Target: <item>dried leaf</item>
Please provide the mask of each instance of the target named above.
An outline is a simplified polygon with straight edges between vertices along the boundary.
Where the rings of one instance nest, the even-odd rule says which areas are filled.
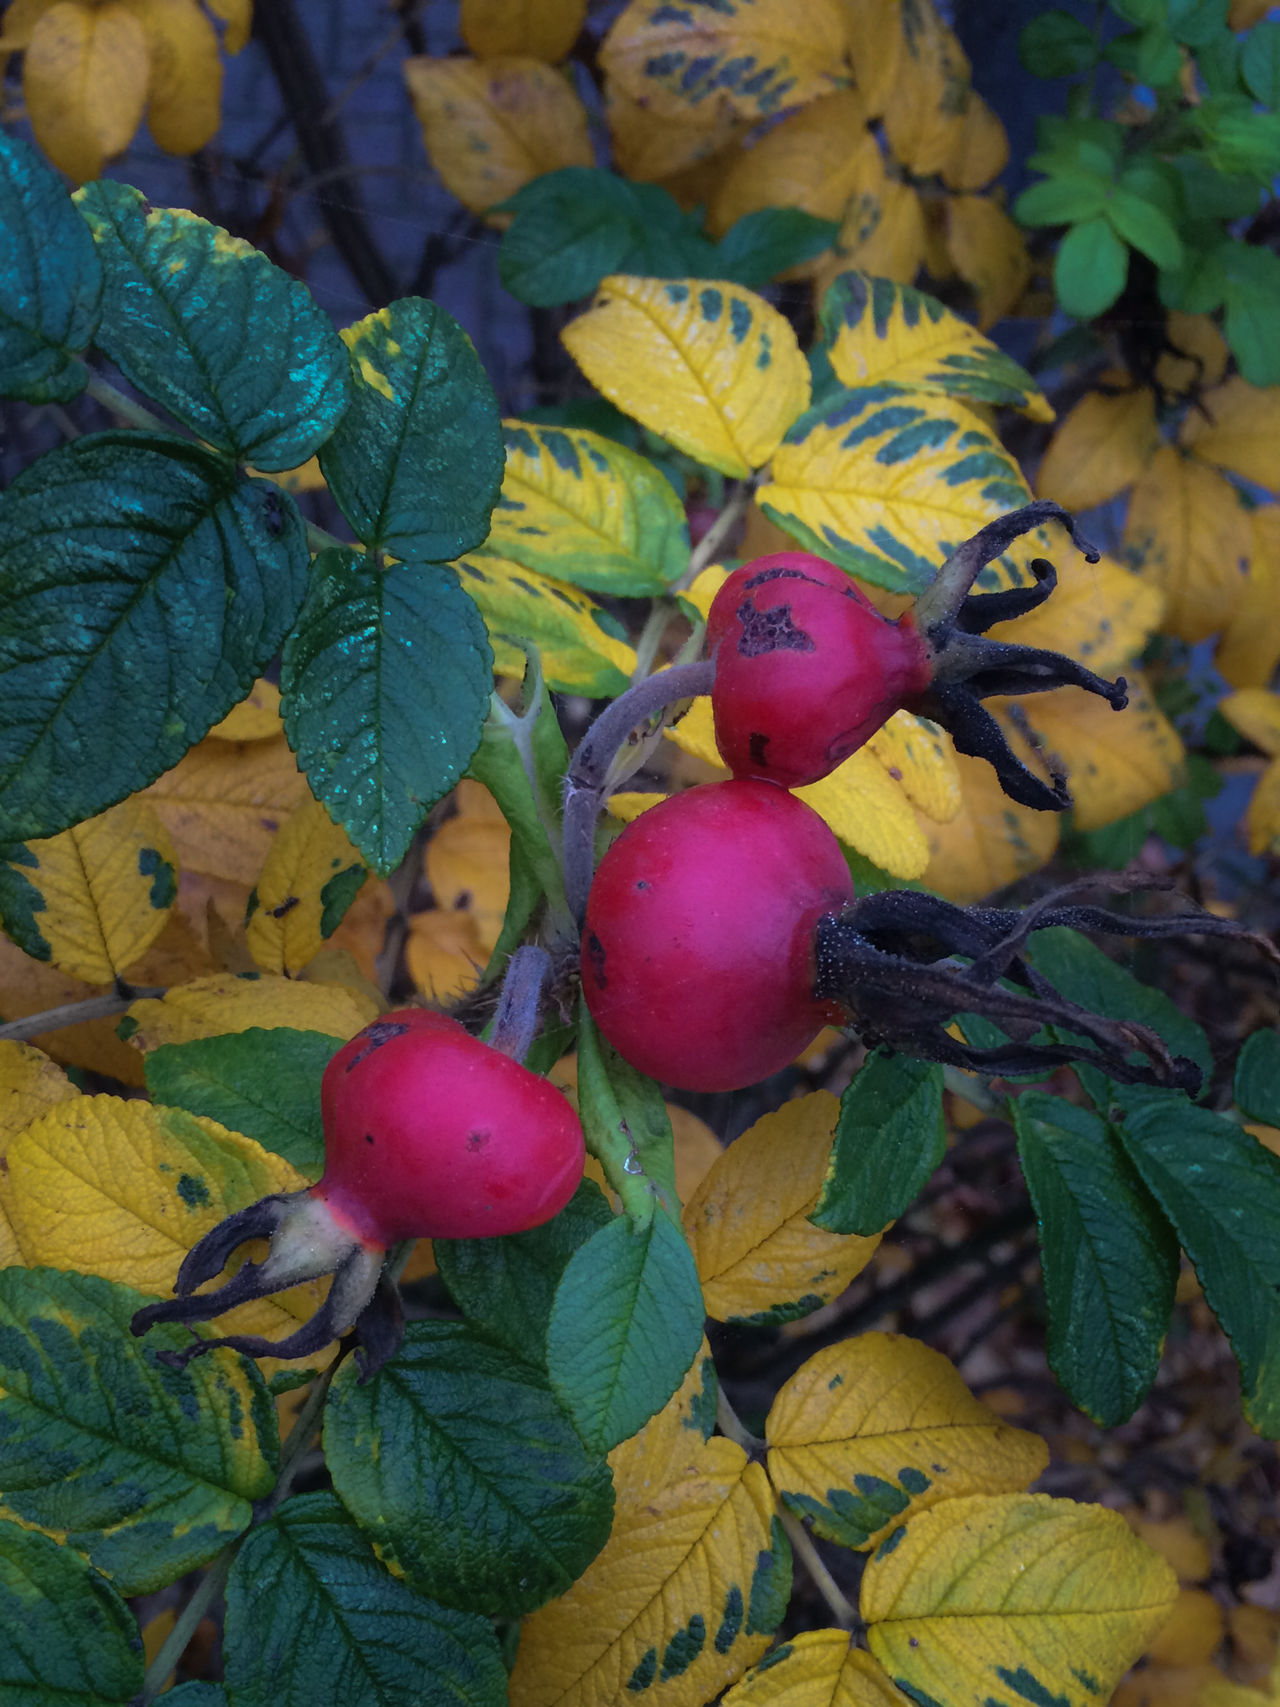
[[[923,883],[958,904],[975,903],[1049,863],[1057,846],[1060,830],[1059,815],[1019,806],[1004,794],[992,768],[980,759],[956,755],[962,790],[962,808],[954,819],[944,824],[921,823],[929,844],[930,856]]]
[[[835,260],[817,275],[825,286],[832,270],[839,271],[854,267],[870,275],[911,285],[923,264],[927,246],[923,206],[915,188],[885,173],[877,144],[872,140],[870,149],[859,147],[854,189],[846,208],[837,240]]]
[[[208,143],[216,133],[220,120],[223,71],[217,32],[195,0],[121,0],[145,30],[150,56],[150,75],[147,90],[147,123],[155,142],[169,153],[187,155]]]
[[[266,972],[297,976],[319,951],[324,940],[331,936],[365,880],[366,866],[346,833],[317,801],[307,801],[289,818],[273,843],[254,890],[247,925],[247,942],[256,963]]]
[[[1082,662],[1102,676],[1114,676],[1141,653],[1152,632],[1160,626],[1165,600],[1158,588],[1123,567],[1105,553],[1095,565],[1087,562],[1082,554],[1069,547],[1053,556],[1059,584],[1044,605],[1015,620],[991,626],[990,637],[999,641],[1058,650]]]
[[[262,678],[254,686],[249,695],[209,732],[210,737],[226,741],[243,742],[265,740],[282,736],[283,728],[280,712],[280,689]]]
[[[853,1647],[847,1630],[806,1631],[792,1638],[732,1688],[723,1700],[722,1707],[906,1707],[907,1698],[896,1688],[873,1657],[864,1650]]]
[[[170,833],[181,869],[250,886],[257,879],[279,825],[310,797],[308,786],[283,735],[239,743],[209,737],[192,748],[180,762],[143,793]]]
[[[588,0],[461,0],[459,23],[462,37],[471,53],[482,59],[506,56],[525,56],[554,64],[567,57],[585,22]]]
[[[1224,376],[1230,352],[1220,329],[1209,316],[1172,311],[1168,316],[1166,334],[1168,342],[1179,354],[1167,351],[1158,358],[1155,372],[1156,382],[1168,392],[1179,395],[1217,385]]]
[[[961,786],[954,748],[949,736],[935,723],[905,711],[896,712],[867,743],[868,749],[884,766],[891,780],[899,784],[911,805],[935,822],[948,822],[959,813],[961,806]]]
[[[60,0],[41,15],[32,29],[23,64],[23,87],[28,116],[38,143],[51,160],[78,183],[100,176],[104,162],[126,149],[141,121],[150,67],[150,52],[144,27],[121,0],[89,5],[76,0]]]
[[[378,1016],[376,1003],[347,989],[304,982],[268,973],[243,977],[220,975],[197,979],[168,991],[164,998],[146,998],[133,1003],[123,1024],[131,1044],[144,1053],[162,1045],[240,1032],[252,1027],[314,1030],[347,1040]]]
[[[608,78],[605,85],[605,109],[616,167],[627,177],[642,181],[666,181],[729,149],[746,128],[726,97],[688,110],[679,118],[656,111],[647,96],[637,100]]]
[[[893,156],[919,178],[941,172],[961,143],[969,95],[970,64],[953,31],[943,21],[931,0],[916,0],[900,9],[902,44],[884,113],[885,131]]]

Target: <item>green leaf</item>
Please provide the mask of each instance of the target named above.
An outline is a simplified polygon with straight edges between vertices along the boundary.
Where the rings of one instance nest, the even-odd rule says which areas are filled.
[[[705,1314],[696,1267],[684,1235],[666,1215],[658,1214],[638,1228],[623,1214],[599,1229],[571,1256],[555,1294],[546,1338],[547,1366],[552,1386],[589,1446],[605,1452],[637,1432],[673,1395],[696,1357],[702,1338]]]
[[[62,179],[27,142],[0,131],[0,227],[6,238],[0,269],[0,394],[36,403],[69,401],[83,389],[88,373],[78,356],[91,342],[98,325],[102,288],[101,270],[93,243],[69,198]]]
[[[254,1028],[241,1032],[162,1046],[147,1053],[144,1066],[148,1091],[154,1101],[217,1121],[230,1130],[246,1134],[314,1180],[324,1169],[324,1145],[320,1093],[324,1068],[344,1040],[318,1032]]]
[[[503,456],[496,399],[469,337],[445,311],[426,299],[406,297],[348,327],[342,334],[351,358],[352,404],[320,454],[321,468],[333,496],[358,538],[371,548],[383,549],[402,559],[444,561],[476,547],[485,539],[502,478]]]
[[[39,864],[35,856],[23,843],[6,845],[0,844],[0,925],[13,942],[26,954],[41,961],[50,961],[52,953],[50,945],[39,929],[35,915],[46,910],[47,904],[42,893],[18,868],[23,866],[34,868]]]
[[[341,1702],[344,1707],[390,1707],[404,1703],[450,1702],[469,1707],[507,1707],[507,1676],[492,1623],[476,1613],[442,1607],[389,1574],[341,1504],[331,1493],[317,1493],[291,1499],[250,1537],[238,1555],[228,1583],[225,1646],[226,1679],[237,1707],[278,1707],[283,1686],[290,1701]]]
[[[1184,266],[1178,272],[1160,272],[1158,284],[1160,300],[1167,307],[1190,313],[1213,313],[1224,301],[1227,285],[1225,255],[1228,245],[1216,244],[1210,248],[1192,247],[1189,243],[1184,253]]]
[[[545,1375],[484,1342],[460,1323],[410,1323],[401,1352],[362,1386],[350,1361],[337,1374],[325,1411],[324,1446],[337,1493],[387,1564],[401,1570],[410,1583],[447,1606],[498,1616],[518,1616],[563,1593],[585,1569],[609,1535],[613,1504],[611,1477],[605,1459],[589,1452],[550,1392]]]
[[[145,1668],[136,1619],[115,1588],[70,1548],[9,1521],[0,1521],[0,1697],[7,1707],[124,1707],[141,1688]]]
[[[1267,1438],[1280,1437],[1280,1159],[1230,1120],[1186,1101],[1180,1094],[1124,1090],[1118,1093],[1122,1116],[1118,1130],[1129,1156],[1173,1226],[1198,1275],[1208,1303],[1227,1334],[1241,1371],[1246,1419]]]
[[[184,209],[152,209],[136,188],[106,178],[85,186],[75,197],[96,242],[104,276],[102,322],[94,341],[138,388],[206,442],[265,471],[290,469],[306,461],[327,439],[349,404],[347,356],[331,323],[300,281],[294,280],[251,245]]]
[[[4,1444],[4,1503],[13,1516],[61,1534],[130,1596],[159,1589],[205,1562],[252,1522],[252,1503],[273,1486],[278,1435],[275,1411],[255,1364],[225,1350],[215,1351],[178,1370],[158,1361],[155,1352],[190,1345],[189,1329],[163,1323],[140,1341],[129,1332],[132,1315],[148,1300],[132,1289],[100,1278],[45,1269],[0,1269],[0,1437]]]
[[[306,587],[307,555],[303,523],[292,500],[269,482],[247,480],[221,457],[174,438],[129,431],[87,436],[51,452],[17,476],[0,503],[0,840],[46,837],[98,813],[161,775],[247,694],[292,626]]]
[[[1280,296],[1280,257],[1270,250],[1234,241],[1224,247],[1226,268],[1226,335],[1244,378],[1251,384],[1262,387],[1280,384],[1280,324],[1275,309]]]
[[[604,276],[619,269],[624,257],[636,243],[636,208],[627,184],[615,174],[588,167],[568,167],[544,174],[525,185],[498,208],[515,216],[502,238],[498,259],[499,276],[505,288],[520,300],[534,307],[556,306],[591,295]]]
[[[285,731],[313,790],[375,870],[384,875],[399,865],[432,804],[456,784],[476,748],[492,688],[492,656],[479,614],[449,565],[404,563],[380,571],[371,558],[346,548],[330,548],[316,557],[307,599],[285,647],[281,679]]]
[[[1164,21],[1167,16],[1168,0],[1110,0],[1111,9],[1126,21],[1141,26],[1151,25]]]
[[[166,1693],[166,1707],[226,1707],[227,1697],[224,1688],[219,1684],[203,1682],[190,1682],[179,1685]]]
[[[835,245],[839,224],[794,207],[763,207],[743,215],[729,229],[716,247],[717,276],[760,290],[781,273],[815,258]]]
[[[1244,95],[1222,95],[1209,98],[1191,110],[1190,117],[1203,136],[1208,163],[1227,176],[1247,176],[1266,186],[1280,171],[1280,114],[1256,109],[1252,101]]]
[[[1080,19],[1065,11],[1054,8],[1038,14],[1024,27],[1019,37],[1018,50],[1023,66],[1033,75],[1044,78],[1075,75],[1091,69],[1097,61],[1099,50],[1094,34]]]
[[[1272,108],[1280,106],[1280,21],[1272,18],[1264,18],[1245,37],[1241,53],[1240,68],[1243,79],[1250,91],[1265,105]]]
[[[1011,1101],[1020,1160],[1039,1224],[1048,1318],[1047,1350],[1051,1367],[1073,1401],[1100,1425],[1112,1428],[1133,1414],[1154,1381],[1174,1300],[1179,1264],[1178,1241],[1113,1134],[1096,1114],[1053,1096],[1029,1090]]]
[[[595,1233],[615,1219],[595,1182],[584,1180],[567,1206],[549,1222],[530,1231],[498,1237],[457,1240],[435,1239],[432,1248],[441,1276],[468,1324],[487,1339],[535,1365],[544,1365],[548,1324],[556,1291],[569,1260]]]
[[[1128,264],[1128,252],[1105,217],[1093,217],[1073,226],[1061,242],[1054,266],[1055,286],[1059,301],[1065,311],[1081,319],[1093,318],[1111,306],[1124,288]]]
[[[546,683],[552,690],[595,698],[613,697],[623,692],[637,663],[635,651],[626,641],[626,630],[617,615],[583,590],[496,554],[486,546],[460,559],[454,566],[482,615],[495,655],[495,668],[509,676],[523,667],[524,648],[537,646]]]
[[[1207,45],[1227,30],[1228,0],[1168,0],[1168,25],[1175,38],[1180,42],[1197,49]]]
[[[1182,58],[1179,46],[1166,27],[1159,24],[1114,38],[1103,48],[1103,58],[1135,81],[1158,89],[1175,84],[1181,69]]]
[[[1280,1127],[1280,1034],[1274,1030],[1262,1030],[1252,1034],[1246,1041],[1237,1060],[1234,1079],[1234,1098],[1241,1111],[1250,1119],[1265,1125]]]
[[[1242,41],[1225,30],[1221,35],[1196,50],[1196,66],[1210,94],[1218,95],[1239,93],[1241,82]]]
[[[1109,179],[1076,168],[1058,173],[1031,186],[1020,194],[1014,206],[1015,216],[1027,225],[1055,225],[1090,219],[1099,214],[1105,205],[1111,186]]]
[[[1106,206],[1106,214],[1116,232],[1132,247],[1138,250],[1162,268],[1179,269],[1183,261],[1183,248],[1176,229],[1165,213],[1151,201],[1120,184],[1113,190]]]
[[[1028,165],[1047,174],[1075,168],[1109,176],[1120,163],[1125,152],[1131,127],[1123,127],[1117,122],[1089,116],[1068,117],[1046,114],[1037,120],[1038,152],[1029,158]]]
[[[878,1051],[872,1054],[843,1093],[828,1172],[810,1221],[827,1232],[871,1236],[880,1232],[912,1203],[946,1152],[942,1102],[943,1076],[941,1067],[908,1056]]]
[[[674,1145],[671,1122],[658,1084],[635,1070],[601,1036],[584,1001],[579,1003],[578,1062],[579,1112],[589,1153],[599,1158],[609,1184],[635,1227],[645,1224],[656,1212],[678,1217],[679,1201],[675,1186]]]

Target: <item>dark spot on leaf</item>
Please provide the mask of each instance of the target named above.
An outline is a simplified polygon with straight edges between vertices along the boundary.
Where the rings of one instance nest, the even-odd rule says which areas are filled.
[[[269,916],[278,919],[282,918],[300,904],[298,896],[290,896],[275,907],[269,910]]]
[[[207,1185],[203,1179],[185,1173],[180,1176],[176,1186],[177,1193],[189,1209],[207,1206],[212,1199]]]
[[[667,1644],[664,1650],[659,1680],[664,1682],[685,1672],[697,1659],[705,1645],[706,1633],[705,1621],[701,1614],[693,1614],[686,1627],[676,1631]]]
[[[638,1693],[647,1689],[653,1682],[657,1672],[657,1649],[651,1646],[645,1653],[634,1669],[626,1685],[629,1692]]]
[[[718,1653],[723,1654],[727,1652],[740,1632],[743,1621],[745,1608],[742,1591],[736,1583],[730,1585],[726,1597],[724,1614],[714,1639],[714,1647]]]

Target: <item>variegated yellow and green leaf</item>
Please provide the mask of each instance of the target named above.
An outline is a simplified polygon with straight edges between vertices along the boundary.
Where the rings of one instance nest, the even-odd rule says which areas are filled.
[[[822,300],[820,315],[823,336],[835,374],[850,389],[891,383],[907,389],[1018,409],[1035,421],[1053,420],[1053,409],[1030,375],[966,321],[932,297],[909,286],[851,269],[835,277]]]
[[[868,1651],[853,1646],[850,1633],[842,1628],[804,1631],[774,1651],[726,1694],[721,1707],[908,1707],[908,1702]]]
[[[257,964],[268,972],[296,976],[318,953],[325,939],[333,933],[368,876],[367,868],[345,832],[314,799],[295,811],[275,839],[250,899],[246,933],[249,948]]]
[[[905,711],[898,711],[867,741],[868,749],[887,771],[891,780],[899,783],[909,802],[933,822],[948,822],[958,814],[961,806],[961,788],[954,747],[949,736],[934,722]]]
[[[161,998],[146,997],[134,1002],[120,1026],[120,1033],[144,1053],[162,1045],[236,1033],[252,1028],[313,1030],[348,1039],[378,1015],[377,1000],[363,991],[334,984],[320,984],[265,973],[242,977],[224,973],[177,984]]]
[[[893,156],[916,177],[927,177],[942,170],[954,155],[962,137],[969,95],[970,65],[957,36],[943,20],[933,0],[911,0],[898,8],[902,39],[894,81],[887,95],[884,116],[885,133]]]
[[[1175,446],[1166,443],[1157,450],[1132,491],[1125,531],[1125,554],[1135,570],[1163,591],[1166,599],[1165,630],[1193,645],[1228,626],[1245,588],[1253,537],[1248,515],[1235,488],[1219,471],[1180,453]]]
[[[765,513],[796,540],[872,583],[895,591],[920,592],[950,553],[988,521],[1028,502],[1030,494],[1017,465],[983,421],[956,399],[926,396],[886,383],[844,392],[800,418],[773,458],[773,481],[762,488],[757,499]],[[979,589],[999,588],[1026,579],[1021,565],[1054,549],[1046,529],[1037,529],[980,574]]]
[[[1060,814],[1025,807],[1010,799],[1002,790],[993,768],[982,759],[956,754],[955,761],[961,780],[962,804],[957,816],[944,824],[921,817],[921,829],[928,841],[929,855],[923,879],[926,886],[960,905],[976,902],[1047,864],[1056,850],[1060,833]],[[1034,758],[1020,734],[1006,729],[1024,762]]]
[[[1046,603],[1014,620],[994,625],[989,632],[994,640],[1062,651],[1103,676],[1116,675],[1141,653],[1152,633],[1159,627],[1164,609],[1164,596],[1154,584],[1122,567],[1114,558],[1104,554],[1093,564],[1071,546],[1053,554],[1059,583]]]
[[[645,458],[614,441],[589,431],[508,420],[503,424],[507,463],[498,504],[493,514],[488,546],[497,555],[565,582],[605,592],[630,596],[660,593],[688,567],[689,537],[683,508],[668,479]]]
[[[462,558],[455,564],[465,589],[481,609],[499,673],[522,677],[527,659],[516,641],[529,640],[538,646],[545,681],[552,690],[609,698],[623,691],[637,663],[634,649],[626,642],[621,623],[588,594],[514,561],[483,551]]]

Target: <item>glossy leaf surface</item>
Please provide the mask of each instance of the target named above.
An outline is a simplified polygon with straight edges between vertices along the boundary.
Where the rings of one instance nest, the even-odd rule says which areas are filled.
[[[835,1135],[821,1190],[811,1217],[816,1225],[834,1232],[876,1235],[909,1207],[942,1158],[945,1150],[941,1068],[908,1056],[876,1052],[871,1055],[841,1096]]]
[[[495,667],[501,674],[523,677],[527,657],[516,641],[532,642],[537,647],[546,684],[553,690],[609,698],[623,691],[636,664],[636,656],[616,618],[588,594],[519,563],[485,551],[460,559],[456,566],[463,587],[478,606],[494,651]]]

